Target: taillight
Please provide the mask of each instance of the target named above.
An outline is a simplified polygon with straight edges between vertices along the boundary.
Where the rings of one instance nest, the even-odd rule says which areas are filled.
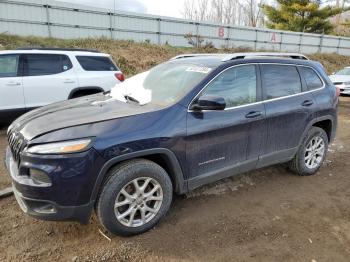
[[[123,82],[125,79],[124,75],[121,73],[115,73],[115,77],[120,81]]]
[[[337,85],[336,87],[336,94],[339,98],[340,94],[340,89]]]

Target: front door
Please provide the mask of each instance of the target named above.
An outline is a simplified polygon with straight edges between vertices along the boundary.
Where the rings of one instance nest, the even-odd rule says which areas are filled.
[[[260,86],[257,72],[259,68],[255,65],[240,65],[225,70],[212,80],[208,85],[197,97],[198,98],[203,95],[216,95],[224,98],[226,102],[226,106],[225,110],[214,111],[193,111],[189,110],[187,118],[186,159],[187,157],[189,180],[189,188],[191,189],[203,184],[237,173],[246,168],[250,169],[256,165],[260,152],[263,139],[266,138],[266,127],[264,122],[265,114],[264,106],[260,101]],[[192,102],[195,103],[196,99]]]
[[[7,117],[12,118],[20,114],[24,112],[25,106],[22,81],[22,77],[20,74],[20,62],[19,55],[15,54],[8,54],[4,55],[0,55],[0,111],[2,112],[1,117]],[[11,114],[13,117],[10,117]]]

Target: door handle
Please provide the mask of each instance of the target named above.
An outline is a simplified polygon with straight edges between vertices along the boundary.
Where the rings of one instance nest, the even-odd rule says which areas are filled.
[[[302,106],[308,107],[309,106],[313,105],[313,101],[311,100],[305,100],[302,104]]]
[[[248,113],[244,116],[247,118],[254,118],[258,117],[262,115],[262,112],[260,111],[252,111]]]
[[[5,84],[8,86],[18,86],[22,84],[19,82],[9,82]]]
[[[71,79],[66,79],[62,82],[65,83],[75,83],[75,81]]]

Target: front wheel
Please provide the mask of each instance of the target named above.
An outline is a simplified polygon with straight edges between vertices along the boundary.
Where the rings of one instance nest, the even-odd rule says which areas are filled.
[[[327,151],[328,147],[328,137],[325,131],[318,127],[312,127],[308,132],[306,136],[303,140],[295,156],[289,164],[290,169],[296,173],[302,176],[313,175],[318,171],[322,164],[326,156]]]
[[[109,179],[105,184],[99,197],[97,204],[97,214],[99,219],[106,229],[112,233],[125,236],[139,234],[151,229],[167,212],[171,204],[173,191],[171,181],[168,175],[164,169],[155,163],[147,160],[139,159],[124,163],[112,170]]]

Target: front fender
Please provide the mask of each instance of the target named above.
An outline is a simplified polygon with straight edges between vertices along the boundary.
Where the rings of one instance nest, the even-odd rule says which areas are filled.
[[[170,176],[174,184],[175,192],[179,194],[185,193],[188,189],[187,184],[184,180],[183,172],[176,156],[171,150],[163,148],[157,148],[151,149],[143,150],[122,155],[113,158],[107,161],[102,168],[97,177],[93,191],[91,196],[91,200],[95,201],[98,196],[99,191],[103,184],[110,168],[121,162],[137,158],[148,157],[154,155],[162,155],[166,160],[168,166],[170,170]]]

